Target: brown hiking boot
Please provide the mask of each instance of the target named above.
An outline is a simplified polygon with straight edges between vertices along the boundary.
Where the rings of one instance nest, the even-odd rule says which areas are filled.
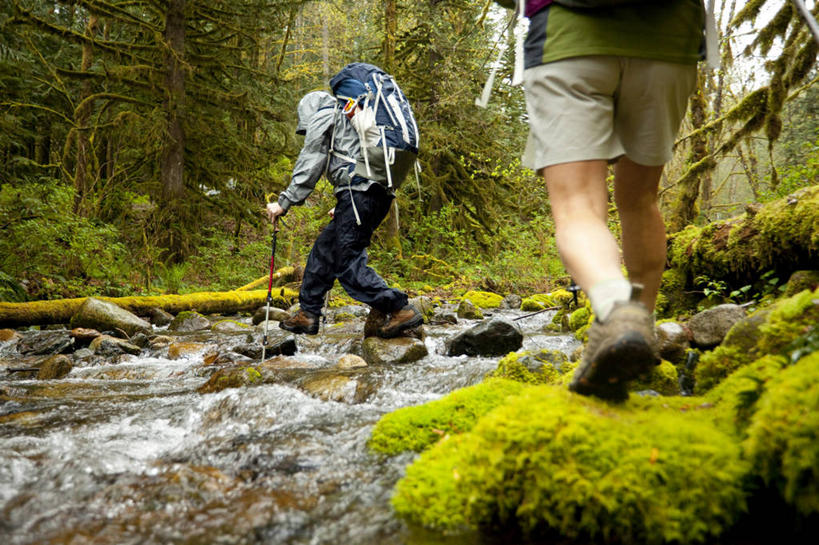
[[[652,316],[643,304],[638,301],[643,286],[633,283],[630,301],[615,303],[614,307],[604,323],[595,320],[589,331],[589,342],[584,351],[582,360],[569,386],[570,390],[583,395],[592,395],[605,399],[623,401],[628,398],[627,383],[641,375],[660,363],[659,353]]]
[[[319,327],[319,320],[317,315],[300,309],[296,314],[283,321],[278,325],[283,329],[298,334],[305,334],[314,335],[318,333]]]
[[[401,334],[403,331],[417,327],[423,324],[424,317],[413,304],[408,304],[398,311],[392,312],[385,323],[378,331],[378,336],[385,338],[393,338]]]

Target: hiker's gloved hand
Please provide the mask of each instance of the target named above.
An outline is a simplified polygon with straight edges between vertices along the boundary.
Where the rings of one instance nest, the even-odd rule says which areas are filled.
[[[276,202],[272,202],[267,204],[266,211],[268,217],[271,222],[275,228],[278,217],[284,215],[286,211]]]
[[[333,208],[328,211],[328,215],[332,218],[334,218],[334,216],[335,208]]]

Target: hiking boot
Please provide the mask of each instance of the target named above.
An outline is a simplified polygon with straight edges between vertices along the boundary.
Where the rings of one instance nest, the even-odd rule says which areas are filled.
[[[605,322],[594,321],[589,330],[589,342],[584,351],[582,360],[569,386],[571,391],[584,395],[591,395],[605,399],[620,401],[628,398],[627,383],[641,375],[660,363],[659,351],[654,329],[653,318],[644,305],[638,301],[643,286],[633,283],[630,301],[616,302]]]
[[[393,338],[399,336],[403,331],[417,327],[423,324],[424,320],[423,316],[417,308],[413,304],[408,304],[401,309],[391,313],[385,323],[378,331],[378,336],[385,338]]]
[[[296,314],[280,322],[279,326],[283,329],[298,334],[305,334],[314,335],[318,333],[319,327],[319,317],[312,313],[300,309]]]

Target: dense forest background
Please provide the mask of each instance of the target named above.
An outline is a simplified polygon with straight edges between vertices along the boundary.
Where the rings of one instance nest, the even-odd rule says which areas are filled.
[[[421,184],[409,180],[400,190],[395,209],[379,231],[370,252],[375,267],[391,283],[412,290],[428,286],[467,285],[497,291],[536,291],[569,281],[554,249],[548,199],[543,183],[518,164],[527,129],[522,89],[510,87],[512,54],[504,55],[488,109],[473,105],[502,46],[509,44],[509,14],[490,0],[441,0],[366,2],[270,0],[8,0],[0,11],[0,300],[16,301],[96,294],[115,295],[233,289],[267,273],[271,232],[262,208],[285,187],[301,141],[294,133],[297,101],[306,91],[325,89],[331,76],[349,61],[376,63],[395,75],[413,105],[421,132]],[[749,204],[766,202],[816,182],[819,169],[819,91],[816,66],[817,46],[792,2],[723,0],[717,14],[721,35],[718,70],[701,66],[699,81],[675,154],[664,175],[661,199],[670,232],[738,214]],[[277,266],[302,264],[335,199],[323,181],[305,206],[292,209],[278,238]]]

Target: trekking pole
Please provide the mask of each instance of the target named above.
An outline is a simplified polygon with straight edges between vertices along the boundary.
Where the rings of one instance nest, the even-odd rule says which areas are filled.
[[[269,319],[269,312],[272,299],[272,292],[273,274],[275,266],[275,255],[277,238],[278,226],[276,222],[274,224],[272,239],[272,246],[270,264],[269,280],[268,291],[266,301],[266,305],[265,326],[262,345],[263,345],[261,363],[263,363],[265,359],[266,348],[268,339]]]

